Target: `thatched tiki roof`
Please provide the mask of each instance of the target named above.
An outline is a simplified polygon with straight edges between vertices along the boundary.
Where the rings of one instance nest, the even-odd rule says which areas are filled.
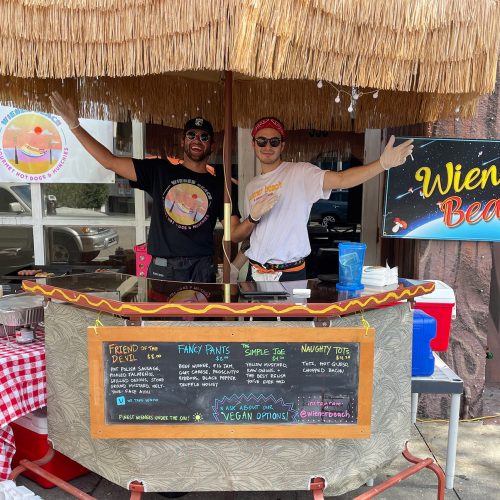
[[[500,8],[498,0],[262,0],[0,0],[0,16],[3,28],[0,34],[0,102],[24,107],[50,110],[47,93],[56,89],[80,102],[83,115],[121,120],[129,117],[180,127],[188,115],[203,114],[212,120],[217,128],[222,128],[223,71],[228,70],[235,72],[233,117],[235,123],[247,127],[260,115],[274,114],[282,117],[289,127],[331,130],[349,130],[417,123],[452,116],[472,116],[478,96],[494,91],[500,32]],[[354,126],[348,108],[353,91],[361,96],[355,102]],[[322,89],[317,86],[318,80],[324,81]],[[334,103],[338,94],[342,102]]]

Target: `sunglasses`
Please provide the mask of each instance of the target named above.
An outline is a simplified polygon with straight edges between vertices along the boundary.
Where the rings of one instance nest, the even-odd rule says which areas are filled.
[[[202,142],[208,142],[210,139],[210,134],[209,134],[205,132],[200,133],[196,133],[193,131],[187,131],[185,135],[186,138],[191,141],[197,138]]]
[[[258,147],[265,147],[269,143],[271,147],[276,148],[274,147],[278,147],[281,144],[282,140],[281,138],[277,137],[270,138],[260,137],[255,137],[254,140]]]

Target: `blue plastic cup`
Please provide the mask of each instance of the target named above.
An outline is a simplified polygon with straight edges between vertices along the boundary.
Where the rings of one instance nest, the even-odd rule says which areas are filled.
[[[357,242],[341,242],[338,244],[339,252],[339,281],[335,287],[339,290],[360,290],[364,288],[364,286],[361,282],[362,271],[363,267],[366,244]]]

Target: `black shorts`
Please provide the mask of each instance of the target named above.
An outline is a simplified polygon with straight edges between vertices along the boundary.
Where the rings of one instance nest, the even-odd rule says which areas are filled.
[[[148,278],[173,281],[208,283],[215,283],[216,279],[216,273],[212,255],[201,257],[179,257],[165,258],[153,257],[148,269]]]

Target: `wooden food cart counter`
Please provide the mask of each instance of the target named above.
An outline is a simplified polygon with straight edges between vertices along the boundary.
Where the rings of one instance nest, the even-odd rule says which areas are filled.
[[[348,296],[338,294],[334,286],[310,280],[311,297],[240,298],[237,285],[174,283],[112,273],[97,273],[23,282],[24,290],[50,298],[45,314],[49,438],[57,450],[125,489],[134,479],[144,482],[147,491],[277,491],[308,490],[311,477],[322,477],[327,481],[326,495],[338,495],[354,489],[376,475],[380,468],[400,454],[411,433],[411,361],[412,315],[408,302],[382,308],[378,307],[431,292],[435,284],[401,279],[395,290],[368,290]],[[282,321],[242,321],[244,317],[280,317]],[[304,283],[289,286],[304,289]]]

